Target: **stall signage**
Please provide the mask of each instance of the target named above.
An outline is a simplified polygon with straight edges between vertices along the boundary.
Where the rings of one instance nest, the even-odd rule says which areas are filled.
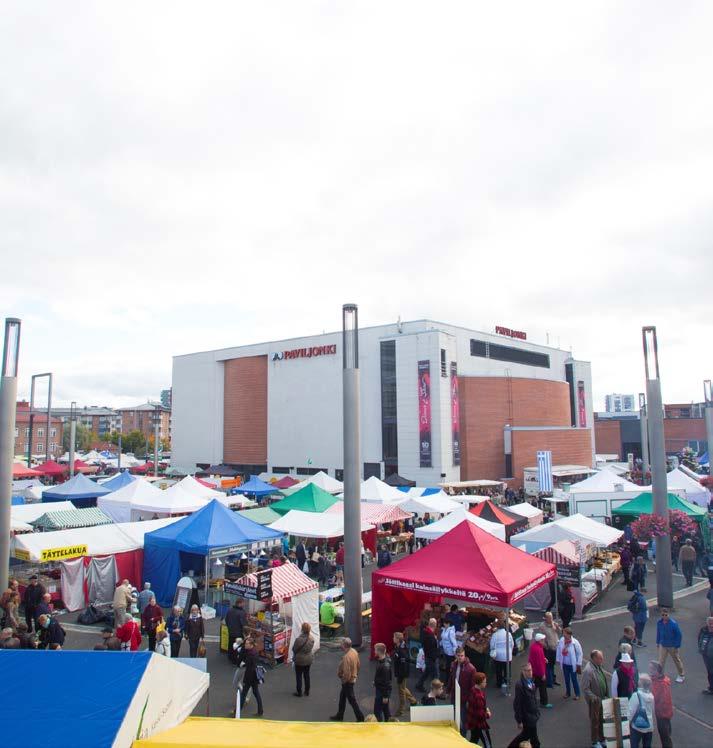
[[[16,548],[14,551],[14,557],[21,560],[26,561],[30,561],[30,553],[25,550]]]
[[[268,577],[267,584],[260,586],[260,582],[259,578],[257,587],[237,582],[226,582],[223,587],[223,591],[228,594],[236,595],[250,600],[263,601],[271,599],[272,595],[272,588],[271,579]]]
[[[241,553],[249,549],[249,546],[244,544],[234,546],[212,549],[210,551],[210,558],[215,558],[221,556],[232,555],[237,553]]]
[[[337,353],[337,344],[314,346],[305,348],[301,348],[271,353],[271,361],[286,360],[317,357],[325,355],[333,355]]]
[[[526,340],[527,338],[526,332],[523,331],[513,330],[509,328],[497,325],[496,324],[495,329],[496,334],[504,335],[511,338],[516,339]]]
[[[40,561],[43,562],[65,559],[87,555],[88,547],[85,543],[85,545],[79,545],[56,548],[42,550],[40,556]]]
[[[558,581],[569,584],[573,587],[580,587],[580,567],[571,565],[557,564],[557,571]]]

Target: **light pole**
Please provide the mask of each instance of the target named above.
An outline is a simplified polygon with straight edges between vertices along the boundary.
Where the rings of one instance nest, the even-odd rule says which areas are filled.
[[[706,427],[707,445],[707,449],[710,465],[710,455],[713,448],[713,394],[711,384],[711,380],[704,380],[705,421]]]
[[[50,439],[51,417],[52,389],[53,377],[51,372],[32,375],[31,382],[30,415],[29,418],[29,436],[27,462],[29,468],[31,465],[32,448],[33,436],[34,412],[35,390],[36,380],[42,378],[48,377],[48,397],[46,427],[46,443],[45,458],[48,462],[50,458]]]
[[[640,424],[641,444],[642,468],[642,485],[647,485],[647,475],[650,469],[649,450],[648,419],[646,407],[646,397],[645,393],[639,393]]]
[[[345,304],[342,309],[343,327],[343,442],[344,464],[344,539],[345,620],[347,633],[356,648],[362,645],[362,620],[361,611],[362,589],[361,558],[360,459],[360,386],[358,340],[358,309],[356,304]]]
[[[76,402],[72,401],[70,408],[70,429],[69,452],[70,474],[70,478],[75,476],[75,456],[76,434],[76,423],[77,419],[76,412]]]
[[[119,427],[118,444],[117,472],[121,473],[121,467],[122,445],[122,439],[123,419],[120,414],[118,423]]]
[[[154,477],[158,478],[158,465],[159,443],[159,432],[161,412],[161,405],[155,405],[153,417],[154,417]]]
[[[671,544],[669,528],[669,514],[667,490],[667,468],[665,448],[663,410],[659,369],[656,329],[654,326],[642,327],[648,413],[649,453],[652,479],[653,513],[663,520],[664,534],[656,539],[656,569],[658,606],[668,608],[673,607]]]
[[[2,378],[0,382],[0,589],[6,590],[8,583],[10,551],[12,484],[12,472],[14,456],[18,366],[21,325],[21,321],[16,318],[6,318],[5,325],[2,364]]]

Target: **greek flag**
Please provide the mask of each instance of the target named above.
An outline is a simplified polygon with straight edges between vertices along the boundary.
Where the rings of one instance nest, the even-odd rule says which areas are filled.
[[[552,493],[553,489],[552,470],[552,451],[537,451],[537,465],[539,488],[540,492],[545,493]]]

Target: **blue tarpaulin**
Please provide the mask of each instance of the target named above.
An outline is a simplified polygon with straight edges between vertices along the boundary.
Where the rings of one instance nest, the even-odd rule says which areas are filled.
[[[159,604],[165,606],[172,605],[176,584],[187,569],[203,570],[205,562],[204,557],[221,549],[246,547],[255,542],[276,540],[282,538],[282,533],[260,525],[232,511],[214,499],[204,508],[170,525],[146,534],[144,538],[144,556],[143,579],[150,582]]]
[[[92,481],[83,474],[77,473],[74,477],[62,484],[44,490],[42,494],[42,502],[72,501],[76,507],[81,508],[92,506],[96,506],[96,497],[107,494],[112,491]]]
[[[129,484],[138,479],[137,477],[132,475],[127,471],[123,471],[102,484],[102,487],[106,488],[113,492]]]
[[[253,474],[249,480],[235,489],[236,493],[260,496],[276,493],[279,493],[279,489],[263,481]]]
[[[11,500],[11,505],[23,505],[25,504],[25,500],[24,496],[20,495],[12,495]]]

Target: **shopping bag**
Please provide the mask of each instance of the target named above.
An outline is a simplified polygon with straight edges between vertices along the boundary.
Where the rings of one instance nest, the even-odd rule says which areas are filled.
[[[423,648],[420,648],[417,655],[416,662],[416,668],[419,670],[424,671],[426,666],[425,659],[425,654]]]
[[[198,645],[197,650],[197,657],[200,658],[205,658],[206,656],[206,647],[204,641],[201,639]]]

